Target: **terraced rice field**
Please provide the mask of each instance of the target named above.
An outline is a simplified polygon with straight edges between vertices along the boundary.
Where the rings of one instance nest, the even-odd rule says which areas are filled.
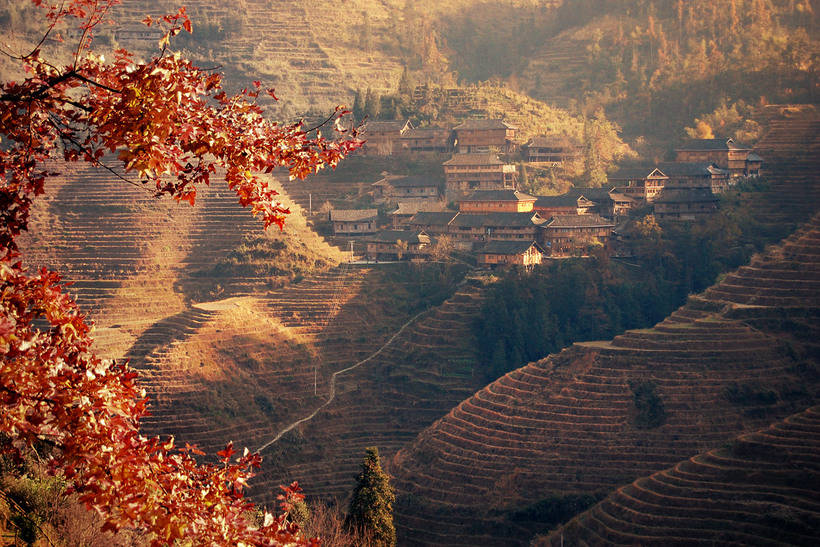
[[[692,545],[765,544],[815,545],[820,527],[820,503],[817,498],[820,472],[820,407],[813,407],[759,431],[741,436],[727,446],[703,453],[617,489],[604,500],[546,537],[534,541],[535,546],[584,545],[667,545],[671,543]]]

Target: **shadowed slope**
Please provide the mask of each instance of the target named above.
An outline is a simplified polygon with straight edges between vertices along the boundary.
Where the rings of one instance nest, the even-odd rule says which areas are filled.
[[[475,359],[469,320],[477,315],[483,300],[484,287],[468,283],[442,304],[416,320],[374,359],[365,365],[338,378],[336,399],[331,406],[263,452],[265,458],[277,463],[261,477],[262,484],[278,484],[299,480],[310,497],[346,497],[351,492],[361,455],[367,446],[378,446],[382,454],[392,454],[479,385],[482,375],[470,367]],[[259,498],[269,501],[274,492],[257,490]]]
[[[816,498],[820,486],[820,408],[814,407],[761,431],[741,436],[728,446],[695,456],[672,467],[619,488],[604,500],[546,537],[534,540],[535,546],[592,545],[746,544],[774,543],[796,545],[815,545],[820,531],[820,504]]]

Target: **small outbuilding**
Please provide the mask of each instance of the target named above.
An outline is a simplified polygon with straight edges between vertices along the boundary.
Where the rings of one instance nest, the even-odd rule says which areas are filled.
[[[378,211],[375,209],[362,209],[346,210],[334,209],[329,212],[329,218],[335,235],[349,235],[370,234],[377,231]]]

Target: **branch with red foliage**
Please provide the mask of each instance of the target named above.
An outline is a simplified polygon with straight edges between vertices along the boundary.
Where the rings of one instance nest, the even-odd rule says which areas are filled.
[[[355,130],[345,131],[337,121],[348,112],[339,106],[331,117],[340,138],[311,137],[301,123],[284,125],[266,120],[256,101],[262,84],[231,97],[221,90],[221,76],[199,69],[176,53],[164,54],[170,37],[183,30],[193,30],[184,10],[158,20],[169,27],[160,43],[162,53],[147,62],[137,62],[130,53],[120,48],[109,63],[89,50],[93,31],[115,0],[71,0],[45,9],[51,30],[62,19],[76,18],[83,35],[71,66],[56,67],[42,58],[39,47],[19,58],[29,75],[22,81],[0,85],[0,131],[4,144],[0,152],[0,433],[9,435],[17,454],[43,439],[58,448],[51,468],[69,479],[81,500],[104,515],[107,529],[143,528],[156,546],[186,537],[197,544],[247,544],[251,545],[310,544],[283,515],[265,515],[262,526],[252,525],[246,516],[252,506],[242,494],[261,457],[246,452],[236,459],[231,445],[218,454],[221,464],[199,464],[194,456],[202,454],[193,447],[176,448],[172,439],[147,438],[139,433],[140,420],[146,413],[146,397],[136,384],[136,374],[123,363],[104,361],[93,354],[89,326],[54,271],[26,272],[21,263],[16,238],[27,228],[33,202],[45,192],[49,174],[46,165],[58,149],[63,160],[98,163],[105,154],[116,154],[125,172],[134,173],[152,192],[194,204],[198,185],[209,184],[211,175],[224,169],[226,183],[265,225],[282,225],[287,212],[261,174],[279,167],[288,167],[291,177],[302,178],[325,167],[334,167],[344,156],[361,145]],[[284,510],[301,497],[294,483],[280,496]]]

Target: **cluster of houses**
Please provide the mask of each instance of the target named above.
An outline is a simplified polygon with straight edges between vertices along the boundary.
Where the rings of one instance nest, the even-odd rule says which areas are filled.
[[[361,236],[369,258],[379,260],[427,260],[437,255],[440,246],[475,253],[480,265],[491,266],[515,264],[526,266],[539,264],[545,256],[562,257],[587,254],[594,249],[611,247],[614,229],[633,209],[651,206],[660,220],[696,220],[717,210],[719,194],[740,177],[759,175],[763,160],[750,149],[737,144],[731,139],[702,139],[676,150],[676,161],[614,172],[604,188],[575,188],[560,196],[531,196],[517,191],[516,166],[499,159],[499,153],[512,151],[516,128],[500,120],[469,120],[449,130],[413,128],[409,122],[370,122],[367,136],[369,153],[390,154],[405,152],[452,151],[452,157],[443,163],[444,183],[418,176],[387,176],[372,185],[375,200],[397,207],[390,214],[390,229],[380,231],[377,209],[330,211],[329,216],[335,234]],[[569,143],[538,137],[525,144],[525,156],[533,162],[561,163],[578,154]]]

